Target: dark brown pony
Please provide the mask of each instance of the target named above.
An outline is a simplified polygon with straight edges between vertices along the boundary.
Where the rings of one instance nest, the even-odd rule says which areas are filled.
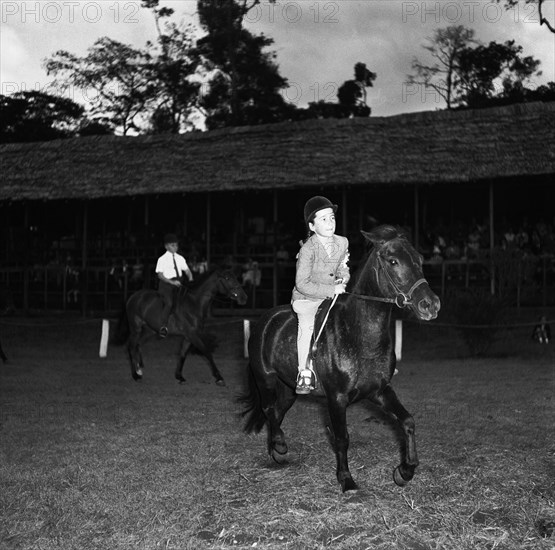
[[[418,461],[414,436],[415,426],[413,418],[401,404],[391,385],[396,363],[390,325],[393,306],[408,307],[419,319],[427,321],[436,318],[440,307],[440,300],[431,290],[423,275],[422,257],[398,229],[391,226],[381,226],[368,233],[362,232],[370,247],[350,281],[345,294],[339,296],[330,311],[331,300],[324,301],[317,314],[315,334],[329,309],[329,315],[318,341],[312,348],[318,387],[316,393],[325,396],[332,428],[337,466],[336,473],[343,492],[357,488],[349,470],[347,456],[349,437],[346,420],[346,407],[362,399],[367,399],[376,404],[399,425],[403,435],[401,464],[393,471],[396,484],[403,485],[412,479]],[[241,399],[246,405],[246,433],[258,432],[268,424],[268,452],[277,463],[284,462],[288,449],[281,426],[285,415],[296,399],[295,386],[297,371],[297,319],[290,306],[286,305],[267,311],[254,328],[249,341],[250,373],[249,393]]]
[[[214,361],[209,344],[204,336],[204,325],[213,300],[219,295],[235,301],[240,305],[246,304],[247,296],[234,274],[228,270],[215,270],[202,276],[189,287],[181,287],[168,322],[168,337],[173,336],[180,338],[180,351],[175,373],[176,378],[180,383],[185,381],[182,375],[183,366],[188,353],[193,345],[208,361],[217,385],[226,385]],[[131,373],[134,380],[142,380],[144,364],[141,349],[143,343],[156,335],[162,321],[163,299],[156,290],[142,290],[133,294],[127,302],[115,342],[122,343],[127,339],[127,345],[131,367]]]

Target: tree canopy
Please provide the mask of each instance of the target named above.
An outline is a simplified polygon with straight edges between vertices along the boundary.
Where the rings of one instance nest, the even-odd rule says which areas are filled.
[[[197,0],[200,24],[206,34],[197,41],[197,50],[210,70],[216,70],[215,78],[205,91],[200,102],[207,115],[206,127],[213,128],[231,125],[242,125],[275,122],[287,119],[294,107],[286,104],[280,91],[287,86],[287,80],[280,75],[275,53],[266,49],[274,43],[272,38],[262,35],[254,35],[243,27],[243,20],[248,12],[257,2],[248,3],[244,0],[231,0],[223,2],[219,0]]]
[[[151,57],[147,52],[122,43],[107,37],[101,37],[88,50],[86,55],[80,57],[63,50],[57,51],[43,63],[48,74],[55,77],[55,84],[62,89],[72,86],[80,90],[92,116],[101,115],[110,119],[115,126],[120,126],[125,136],[130,130],[140,131],[139,117],[146,114],[149,102],[156,96],[156,86],[151,77],[152,71],[150,67]]]
[[[415,57],[412,64],[414,73],[408,76],[408,82],[412,84],[416,83],[434,89],[445,101],[448,109],[457,108],[478,108],[503,103],[529,101],[536,97],[548,98],[551,89],[549,85],[536,94],[529,86],[533,84],[533,78],[541,75],[540,61],[531,56],[524,56],[522,47],[510,40],[501,44],[493,41],[486,45],[479,42],[475,37],[474,31],[461,26],[452,26],[438,29],[423,47],[429,52],[434,62],[426,64]]]
[[[548,2],[545,0],[524,0],[524,4],[537,6],[538,14],[538,19],[540,26],[545,25],[548,30],[552,33],[555,33],[555,20],[549,18],[546,7]],[[518,6],[518,4],[523,0],[496,0],[497,3],[503,2],[507,9],[512,9]],[[551,17],[555,16],[551,12]]]
[[[85,114],[85,109],[71,99],[57,96],[38,91],[24,91],[8,96],[0,95],[0,142],[22,142],[45,141],[82,135],[103,134],[112,133],[112,128],[104,121],[92,121]]]

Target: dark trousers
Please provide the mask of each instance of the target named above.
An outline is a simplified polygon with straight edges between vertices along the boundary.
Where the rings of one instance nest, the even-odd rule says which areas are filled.
[[[160,280],[159,283],[158,292],[163,296],[164,304],[161,317],[162,321],[161,325],[162,327],[167,326],[168,321],[170,316],[173,311],[176,295],[179,287],[174,286],[169,284],[164,281]]]

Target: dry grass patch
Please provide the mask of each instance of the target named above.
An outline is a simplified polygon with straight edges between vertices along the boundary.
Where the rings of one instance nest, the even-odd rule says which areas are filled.
[[[143,383],[132,382],[123,349],[110,348],[108,359],[97,359],[99,327],[75,324],[62,328],[48,327],[29,335],[29,328],[11,328],[10,337],[2,340],[13,362],[0,367],[0,547],[13,550],[176,549],[258,548],[265,549],[388,549],[426,550],[445,549],[551,550],[555,544],[549,530],[555,519],[555,486],[553,478],[554,348],[540,350],[524,339],[515,355],[468,360],[447,355],[444,340],[434,348],[434,338],[423,338],[419,327],[406,330],[405,357],[394,383],[397,393],[416,419],[418,448],[421,464],[413,481],[404,489],[394,485],[391,473],[400,460],[395,437],[388,425],[368,407],[358,404],[349,409],[350,468],[361,490],[343,495],[335,478],[335,459],[328,440],[325,409],[313,399],[300,399],[285,419],[284,428],[290,448],[289,465],[280,468],[266,456],[266,435],[243,435],[235,398],[241,389],[244,372],[240,324],[221,328],[216,359],[229,386],[217,388],[201,358],[191,357],[186,368],[187,383],[179,386],[173,379],[173,345],[159,342],[145,350],[146,368]]]

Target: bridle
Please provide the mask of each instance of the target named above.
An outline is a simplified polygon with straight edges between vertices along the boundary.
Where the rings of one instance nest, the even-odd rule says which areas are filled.
[[[234,298],[239,294],[237,290],[241,288],[241,285],[234,285],[234,279],[228,275],[223,271],[219,277],[219,281],[225,291],[221,296],[215,295],[213,300],[223,303],[232,303],[236,300]]]
[[[377,301],[387,303],[391,303],[402,309],[405,307],[413,304],[412,297],[415,290],[421,285],[427,282],[425,278],[418,279],[410,288],[407,292],[403,292],[391,276],[387,270],[379,249],[377,252],[377,256],[379,267],[375,267],[373,267],[376,275],[376,281],[379,287],[380,282],[379,277],[379,268],[383,271],[388,283],[394,290],[396,294],[395,298],[378,297],[347,292],[345,293],[364,300]]]

